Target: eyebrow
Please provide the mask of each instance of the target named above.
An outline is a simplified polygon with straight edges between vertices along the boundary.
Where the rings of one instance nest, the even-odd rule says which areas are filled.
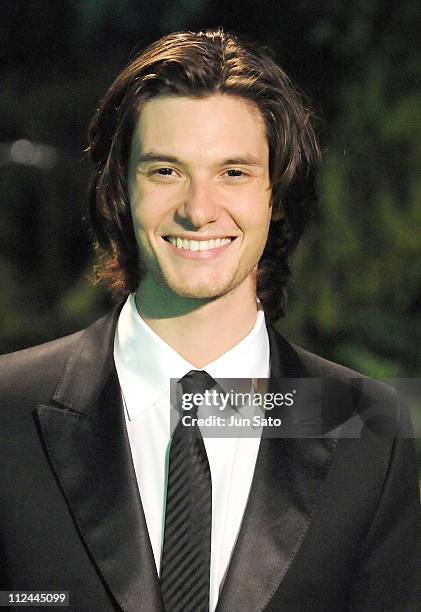
[[[153,152],[149,152],[140,155],[137,160],[138,165],[146,163],[159,162],[166,162],[181,165],[185,165],[183,161],[177,157],[163,153]],[[262,163],[250,154],[245,156],[238,156],[222,160],[218,165],[222,166],[227,165],[238,165],[257,166],[262,167]]]
[[[182,163],[180,159],[174,156],[163,154],[156,153],[150,152],[152,153],[147,153],[143,154],[138,157],[137,162],[139,164],[151,162],[160,162],[165,161],[171,163],[178,164]]]

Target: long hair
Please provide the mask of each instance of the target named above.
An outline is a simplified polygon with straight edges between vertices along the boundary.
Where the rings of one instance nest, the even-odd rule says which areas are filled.
[[[288,259],[298,243],[316,207],[315,169],[320,153],[312,122],[313,115],[303,97],[272,58],[270,52],[261,46],[239,40],[235,35],[216,31],[175,33],[161,38],[136,57],[117,77],[101,102],[89,126],[89,156],[96,166],[92,176],[89,201],[89,216],[96,243],[101,253],[100,263],[96,268],[97,279],[108,286],[118,298],[123,298],[137,288],[144,273],[143,263],[140,259],[132,222],[127,185],[128,165],[133,131],[143,104],[157,95],[174,95],[201,98],[217,93],[233,95],[254,103],[264,119],[269,148],[269,168],[273,211],[283,211],[283,219],[271,221],[266,246],[258,265],[257,278],[257,293],[270,323],[286,313],[286,285],[290,270]]]

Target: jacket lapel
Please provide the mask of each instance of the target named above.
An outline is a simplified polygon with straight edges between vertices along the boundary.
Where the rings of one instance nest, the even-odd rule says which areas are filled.
[[[332,452],[336,444],[336,439],[299,438],[295,437],[285,438],[265,437],[263,432],[250,493],[241,528],[217,607],[217,612],[232,612],[238,610],[264,610],[281,584],[302,543],[311,522]],[[271,373],[269,391],[274,392],[282,387],[281,377],[299,378],[310,377],[292,347],[272,330],[268,329],[271,351]]]
[[[134,471],[124,417],[119,385],[113,359],[113,340],[118,311],[99,321],[84,332],[66,365],[50,405],[38,407],[37,411],[41,432],[47,454],[81,536],[97,568],[120,607],[127,612],[138,612],[139,608],[155,611],[162,610],[160,587]]]

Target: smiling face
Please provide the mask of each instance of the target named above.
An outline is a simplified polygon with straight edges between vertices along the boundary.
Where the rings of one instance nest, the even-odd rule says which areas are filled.
[[[210,299],[235,291],[248,296],[255,296],[255,282],[253,274],[265,246],[271,215],[271,193],[269,175],[269,151],[264,122],[257,107],[240,98],[218,93],[205,98],[159,96],[145,103],[134,132],[131,148],[128,181],[130,203],[137,244],[146,269],[139,295],[155,286],[168,289],[172,297]]]

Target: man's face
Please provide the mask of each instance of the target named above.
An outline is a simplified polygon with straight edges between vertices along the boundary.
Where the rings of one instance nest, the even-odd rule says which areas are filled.
[[[136,238],[142,260],[146,266],[146,279],[168,288],[176,295],[188,298],[215,298],[246,284],[254,288],[253,273],[265,246],[271,215],[271,193],[269,177],[269,152],[264,123],[258,108],[238,97],[216,94],[203,99],[162,96],[154,98],[143,106],[132,140],[128,180],[130,202]]]

